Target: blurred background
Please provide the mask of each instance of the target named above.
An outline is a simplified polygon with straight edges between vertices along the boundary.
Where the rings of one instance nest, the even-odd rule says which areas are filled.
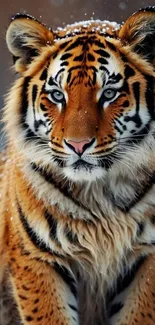
[[[57,27],[77,21],[82,20],[97,19],[121,22],[126,20],[132,13],[140,8],[151,5],[151,6],[155,5],[155,0],[82,0],[13,0],[1,0],[0,9],[0,66],[0,108],[2,108],[4,104],[4,94],[6,94],[15,78],[15,73],[11,69],[12,63],[12,59],[7,49],[5,42],[5,36],[7,27],[12,16],[18,12],[21,13],[29,13],[41,21],[54,29]],[[0,139],[0,146],[2,145],[3,139]]]

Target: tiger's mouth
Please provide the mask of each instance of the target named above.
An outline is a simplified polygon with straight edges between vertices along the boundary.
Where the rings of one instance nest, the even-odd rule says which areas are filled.
[[[78,172],[78,171],[82,170],[87,172],[88,171],[90,172],[98,168],[109,169],[113,164],[115,160],[115,153],[112,153],[103,157],[98,157],[95,159],[83,158],[82,157],[78,159],[75,161],[68,163],[59,157],[54,157],[54,160],[57,165],[61,168],[70,168],[74,171]]]
[[[88,162],[82,159],[80,159],[71,166],[74,170],[83,169],[87,170],[87,171],[89,170],[90,171],[96,168],[101,167],[105,169],[109,169],[112,165],[115,162],[112,159],[112,155],[109,156],[111,157],[105,157],[99,160],[99,162],[94,164]],[[114,157],[114,154],[113,155]]]
[[[96,167],[97,165],[92,164],[87,162],[82,159],[79,159],[79,160],[72,164],[72,168],[75,170],[82,169],[88,170],[90,171]]]

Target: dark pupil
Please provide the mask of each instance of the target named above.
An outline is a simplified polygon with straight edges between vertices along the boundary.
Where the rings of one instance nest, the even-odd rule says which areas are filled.
[[[107,90],[107,94],[108,96],[112,96],[114,92],[111,90]]]

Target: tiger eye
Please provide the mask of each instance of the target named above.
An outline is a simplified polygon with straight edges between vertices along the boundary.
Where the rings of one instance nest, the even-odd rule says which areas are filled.
[[[104,90],[102,95],[108,100],[109,99],[111,99],[115,97],[117,90],[115,89],[109,89],[111,88]]]
[[[56,89],[55,89],[51,91],[49,95],[50,95],[50,99],[55,103],[60,103],[64,102],[65,99],[64,96],[63,92]]]

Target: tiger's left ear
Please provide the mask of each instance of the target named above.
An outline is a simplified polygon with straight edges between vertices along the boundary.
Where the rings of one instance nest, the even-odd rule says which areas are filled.
[[[17,72],[22,72],[26,70],[29,63],[33,60],[34,56],[38,56],[41,51],[42,47],[49,45],[52,45],[54,37],[52,31],[33,17],[29,15],[25,15],[17,14],[12,20],[9,26],[7,31],[6,38],[7,45],[14,58],[15,66]]]
[[[122,40],[124,44],[131,46],[131,50],[141,55],[151,63],[154,63],[155,59],[155,6],[152,7],[150,6],[143,9],[141,9],[130,17],[127,20],[118,32],[118,37]]]

